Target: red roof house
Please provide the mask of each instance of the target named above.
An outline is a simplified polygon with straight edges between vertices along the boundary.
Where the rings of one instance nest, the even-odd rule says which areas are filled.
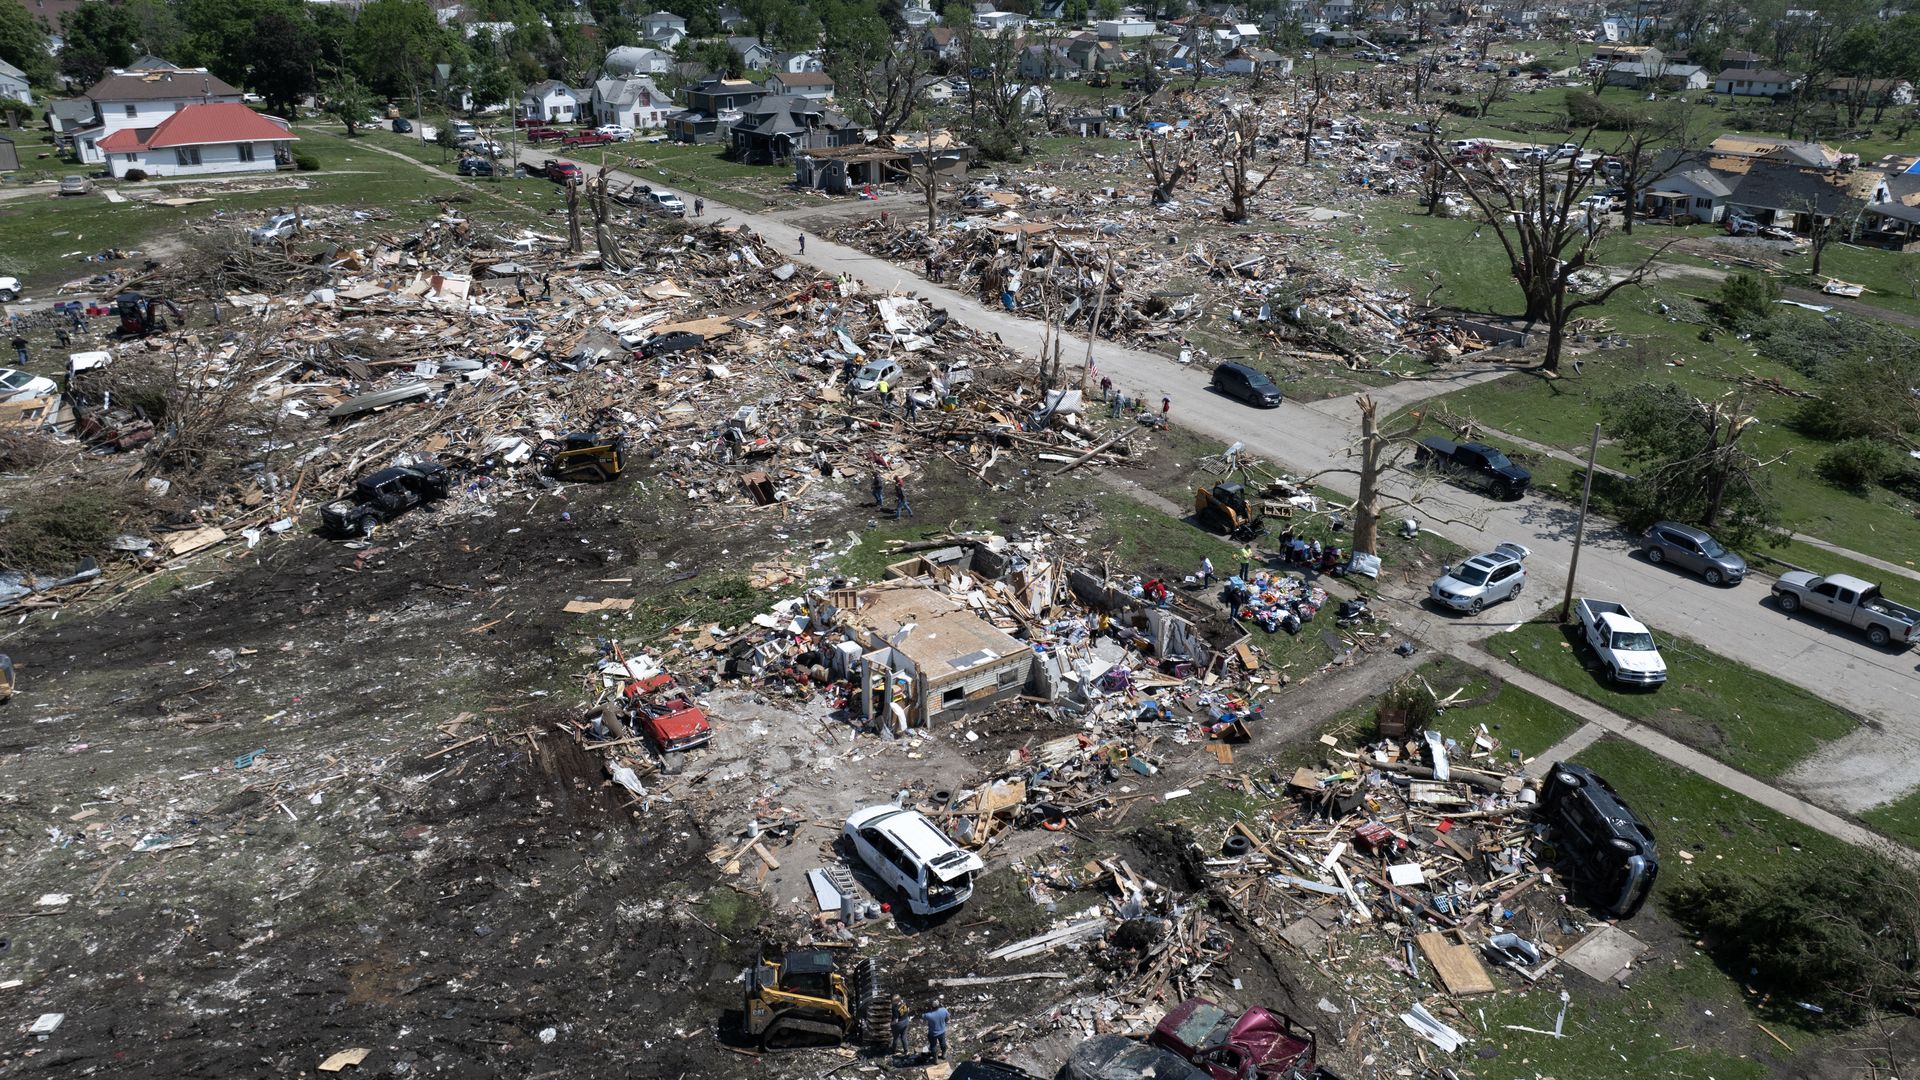
[[[142,168],[149,176],[206,174],[274,170],[282,161],[290,163],[289,142],[297,140],[283,121],[262,115],[239,103],[188,104],[151,128],[122,128],[96,141],[99,150],[105,153],[114,176],[124,176],[128,168]]]

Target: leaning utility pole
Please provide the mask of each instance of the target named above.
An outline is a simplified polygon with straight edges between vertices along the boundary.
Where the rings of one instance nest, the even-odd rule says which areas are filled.
[[[1600,431],[1600,425],[1596,423],[1592,431],[1581,505],[1563,600],[1559,613],[1559,620],[1564,623],[1570,617],[1577,566],[1584,536],[1584,527],[1588,512]]]

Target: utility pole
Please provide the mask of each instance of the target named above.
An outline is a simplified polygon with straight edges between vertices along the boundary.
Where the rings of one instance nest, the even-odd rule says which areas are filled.
[[[1584,536],[1584,528],[1589,506],[1600,430],[1600,425],[1596,423],[1592,431],[1581,505],[1563,600],[1559,613],[1559,620],[1564,623],[1570,618],[1576,572]]]

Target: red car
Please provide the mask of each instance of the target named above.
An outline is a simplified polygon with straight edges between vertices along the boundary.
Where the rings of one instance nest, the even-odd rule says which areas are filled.
[[[525,135],[530,144],[550,140],[563,140],[568,136],[564,130],[547,127],[531,127],[526,130]]]
[[[1294,1072],[1306,1077],[1315,1075],[1316,1037],[1283,1014],[1256,1007],[1237,1018],[1205,998],[1191,998],[1167,1013],[1146,1041],[1171,1051],[1203,1069],[1215,1080],[1277,1080]]]
[[[564,184],[570,181],[579,182],[582,177],[582,171],[579,166],[573,163],[556,159],[547,159],[543,166],[543,173],[550,180],[559,184]]]
[[[587,131],[565,138],[563,144],[570,147],[583,146],[594,146],[614,142],[613,137],[594,131]]]
[[[661,754],[688,750],[710,743],[713,731],[707,718],[674,683],[671,676],[663,673],[650,678],[629,683],[624,692],[637,724]]]

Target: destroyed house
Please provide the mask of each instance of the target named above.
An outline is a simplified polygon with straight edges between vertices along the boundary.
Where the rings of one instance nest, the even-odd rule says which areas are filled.
[[[964,599],[955,598],[947,592],[909,580],[895,579],[858,592],[853,604],[843,610],[865,648],[862,696],[868,715],[896,717],[913,726],[924,726],[943,714],[960,712],[1022,693],[1028,683],[1034,656],[1033,650],[974,611]]]

